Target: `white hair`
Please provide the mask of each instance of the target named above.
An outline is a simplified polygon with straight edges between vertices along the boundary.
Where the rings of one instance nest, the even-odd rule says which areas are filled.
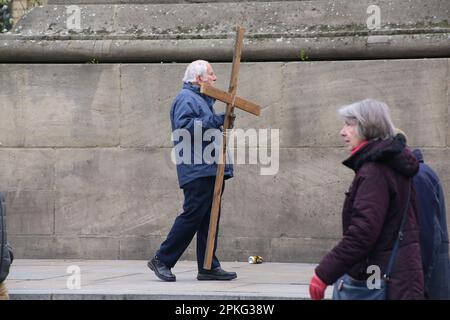
[[[207,70],[208,62],[204,60],[196,60],[189,64],[186,70],[183,78],[183,82],[197,82],[197,76],[199,76],[204,79],[208,78],[207,77]]]
[[[346,120],[355,121],[356,119],[358,135],[362,138],[368,140],[376,138],[387,139],[393,137],[395,134],[395,129],[390,115],[389,108],[385,103],[372,99],[366,99],[343,107],[339,110],[339,114]]]

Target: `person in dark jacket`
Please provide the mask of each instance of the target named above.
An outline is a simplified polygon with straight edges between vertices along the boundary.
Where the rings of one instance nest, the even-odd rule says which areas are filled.
[[[421,245],[424,275],[425,293],[425,297],[429,299],[450,299],[450,272],[449,241],[446,217],[446,212],[444,194],[440,181],[437,175],[424,161],[422,152],[418,149],[412,151],[420,163],[420,168],[418,173],[414,178],[414,183],[417,194],[417,200],[419,223],[421,231]]]
[[[410,204],[406,204],[413,177],[417,172],[420,165],[406,145],[403,135],[394,135],[394,129],[387,105],[376,100],[366,99],[342,108],[338,111],[346,123],[340,133],[351,155],[343,164],[355,172],[355,176],[345,198],[342,215],[343,238],[321,261],[317,267],[310,284],[310,295],[314,300],[323,299],[326,287],[332,284],[346,274],[355,280],[367,280],[371,274],[368,269],[369,266],[378,266],[381,276],[385,271],[400,227],[403,211],[409,205],[406,224],[403,230],[403,235],[388,286],[386,299],[422,299],[424,295],[423,290],[423,276],[414,190],[411,191]]]
[[[217,144],[216,139],[205,139],[206,133],[213,131],[212,137],[222,137],[222,130],[226,114],[217,114],[213,107],[216,100],[200,93],[200,83],[215,84],[216,76],[210,64],[203,60],[198,60],[191,63],[187,68],[183,80],[183,87],[172,104],[170,115],[173,135],[179,185],[184,193],[183,212],[176,219],[166,239],[160,246],[153,258],[149,260],[147,264],[157,277],[165,281],[175,281],[176,277],[171,271],[197,232],[197,246],[198,280],[231,280],[237,277],[236,273],[223,270],[215,253],[217,246],[217,231],[211,270],[204,270],[203,266],[209,227],[209,223],[217,169],[217,161],[213,161],[217,148],[212,148],[214,152],[207,152],[211,143]],[[224,178],[229,180],[233,175],[233,167],[227,161]],[[212,156],[210,160],[206,155]]]
[[[0,300],[8,300],[9,298],[7,287],[5,281],[9,273],[11,265],[14,259],[12,249],[7,241],[6,222],[6,211],[4,194],[0,192]]]

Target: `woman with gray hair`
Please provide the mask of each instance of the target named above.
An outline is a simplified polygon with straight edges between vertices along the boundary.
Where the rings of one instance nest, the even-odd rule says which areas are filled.
[[[373,279],[373,270],[378,270],[380,276],[385,274],[401,227],[404,211],[406,219],[401,233],[398,250],[394,256],[394,263],[387,286],[387,294],[384,298],[389,300],[404,299],[423,299],[423,277],[414,190],[411,190],[411,179],[417,172],[420,165],[407,146],[403,135],[394,135],[394,128],[387,104],[371,99],[366,99],[341,108],[339,112],[345,123],[340,133],[351,156],[342,163],[355,172],[355,176],[344,201],[342,216],[343,236],[339,243],[324,257],[316,268],[310,284],[310,294],[313,300],[323,299],[326,287],[334,283],[341,284],[335,286],[336,297],[342,288],[344,279],[367,284],[369,278]]]

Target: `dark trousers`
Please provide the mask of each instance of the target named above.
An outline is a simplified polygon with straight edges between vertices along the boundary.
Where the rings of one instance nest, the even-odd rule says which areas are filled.
[[[215,181],[215,177],[201,177],[183,186],[184,198],[183,211],[176,219],[165,241],[161,244],[160,248],[156,253],[159,259],[170,268],[174,266],[188,246],[197,232],[197,255],[198,269],[202,270],[203,266],[207,241],[211,210],[213,198]],[[215,254],[217,245],[218,228],[217,227],[212,264],[212,268],[220,267],[220,264]],[[220,209],[219,211],[219,221],[220,219]]]

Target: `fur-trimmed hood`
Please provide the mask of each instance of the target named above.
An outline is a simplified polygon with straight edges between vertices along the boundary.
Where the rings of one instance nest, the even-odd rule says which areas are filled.
[[[403,135],[399,134],[394,137],[395,138],[385,140],[377,139],[372,140],[353,155],[342,163],[356,172],[367,162],[375,162],[382,163],[390,167],[404,176],[409,177],[416,175],[419,169],[419,163],[414,155],[406,145],[406,141]]]

